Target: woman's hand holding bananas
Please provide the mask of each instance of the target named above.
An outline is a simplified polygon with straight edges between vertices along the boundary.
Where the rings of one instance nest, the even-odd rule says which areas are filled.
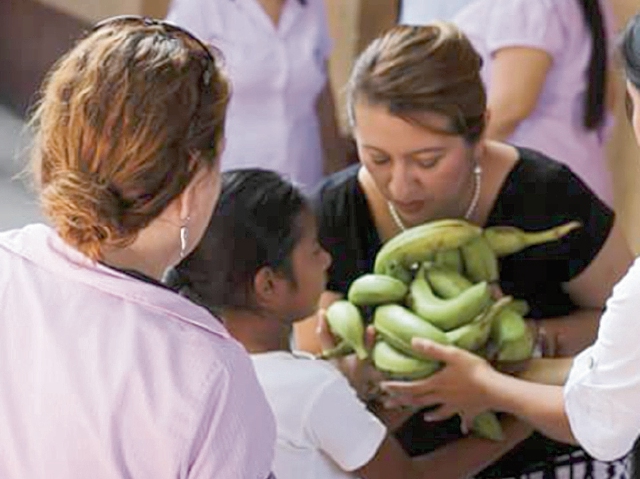
[[[439,406],[425,414],[425,420],[432,421],[445,419],[456,414],[460,415],[464,427],[470,430],[474,418],[492,408],[487,392],[494,374],[498,374],[484,358],[454,346],[444,345],[429,340],[416,338],[411,343],[418,354],[432,358],[445,365],[439,371],[424,379],[409,381],[384,381],[379,385],[388,396],[384,406],[391,407],[405,406],[412,407]]]

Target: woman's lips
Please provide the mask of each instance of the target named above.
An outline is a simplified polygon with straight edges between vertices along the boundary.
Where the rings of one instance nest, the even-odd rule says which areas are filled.
[[[400,202],[393,202],[393,204],[398,211],[402,213],[411,214],[419,212],[423,207],[423,201],[414,201],[412,202],[408,202],[404,203]]]

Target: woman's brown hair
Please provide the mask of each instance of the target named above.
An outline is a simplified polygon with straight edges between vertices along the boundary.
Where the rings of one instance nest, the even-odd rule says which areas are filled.
[[[481,136],[485,126],[486,92],[480,76],[482,60],[463,33],[452,24],[440,22],[423,26],[395,26],[375,40],[364,50],[355,62],[346,90],[348,114],[352,127],[355,123],[354,108],[356,102],[363,101],[371,105],[387,107],[390,113],[427,128],[449,134],[463,135],[468,142],[473,143]],[[437,113],[449,119],[450,125],[446,131],[440,131],[425,120],[424,113]]]
[[[224,135],[225,114],[229,96],[229,87],[226,77],[209,50],[185,32],[168,28],[160,22],[141,21],[108,23],[92,32],[56,63],[43,84],[40,101],[31,122],[35,133],[32,168],[43,211],[63,239],[93,259],[100,259],[105,246],[125,247],[182,192],[200,168],[215,166]]]

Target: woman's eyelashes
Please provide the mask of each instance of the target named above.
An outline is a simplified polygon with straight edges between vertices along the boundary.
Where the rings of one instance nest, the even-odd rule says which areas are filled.
[[[444,155],[436,155],[438,156],[424,157],[420,157],[414,158],[414,161],[422,168],[428,169],[433,167],[437,165]]]
[[[371,161],[375,164],[378,165],[386,164],[390,161],[390,157],[386,155],[376,154],[370,154],[369,156]]]
[[[437,165],[438,163],[445,155],[444,153],[438,153],[437,155],[423,156],[414,156],[412,155],[404,157],[421,168],[428,169]],[[367,155],[372,163],[376,165],[383,165],[389,163],[391,160],[391,156],[377,152],[372,152]]]

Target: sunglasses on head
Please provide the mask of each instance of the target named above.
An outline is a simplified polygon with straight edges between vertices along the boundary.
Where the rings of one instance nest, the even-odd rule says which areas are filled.
[[[205,63],[203,63],[203,82],[205,86],[209,85],[214,72],[214,69],[222,64],[223,58],[222,52],[212,45],[207,45],[189,31],[173,23],[145,16],[133,15],[121,15],[105,19],[95,24],[91,30],[92,33],[105,27],[121,25],[139,25],[151,27],[160,27],[167,35],[176,37],[183,36],[199,45],[202,51],[205,55]]]

